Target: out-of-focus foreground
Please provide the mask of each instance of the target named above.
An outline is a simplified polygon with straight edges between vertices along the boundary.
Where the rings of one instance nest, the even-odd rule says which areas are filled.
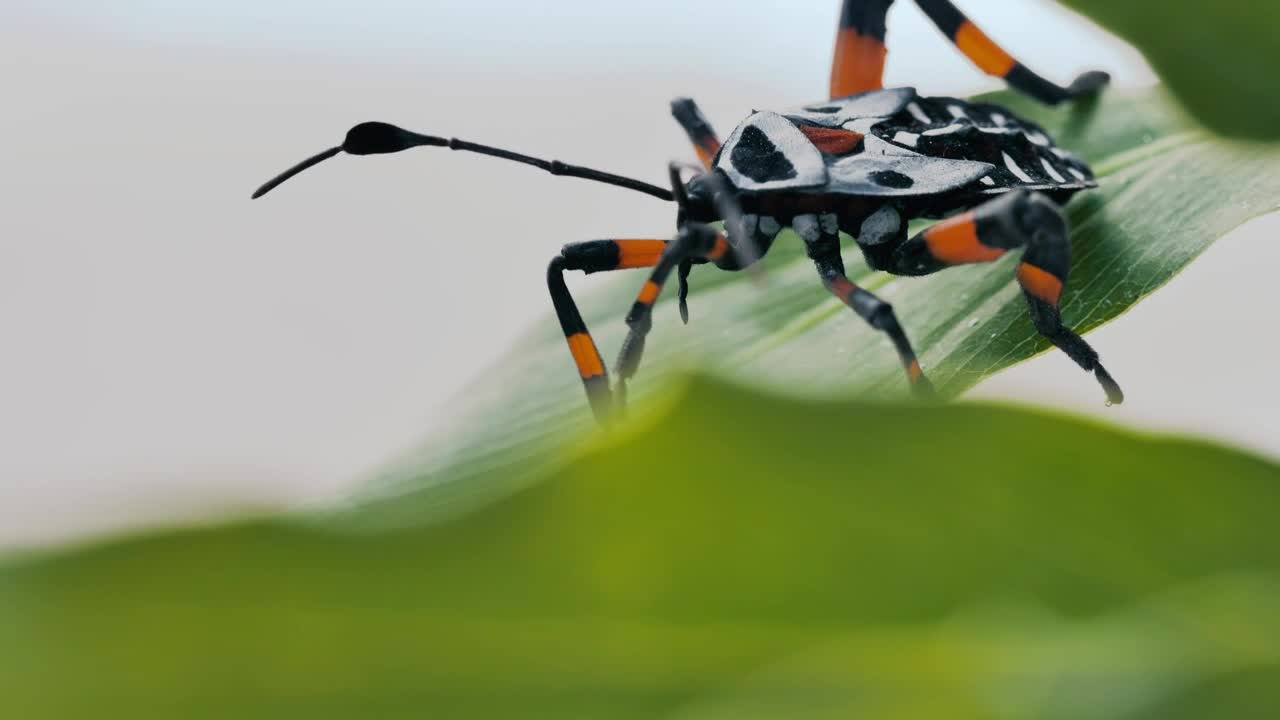
[[[260,524],[136,539],[66,556],[40,557],[0,572],[0,712],[4,717],[241,718],[449,717],[652,718],[896,717],[901,718],[1272,718],[1280,708],[1280,555],[1272,527],[1280,505],[1280,467],[1197,443],[1139,438],[1048,416],[977,407],[931,409],[800,403],[697,379],[609,440],[576,455],[542,483],[463,517],[403,532],[344,535],[324,526]]]

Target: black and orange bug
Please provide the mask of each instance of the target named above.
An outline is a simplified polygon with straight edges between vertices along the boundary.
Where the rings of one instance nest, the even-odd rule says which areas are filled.
[[[611,184],[677,203],[677,232],[673,239],[608,239],[567,244],[549,264],[546,275],[553,304],[594,414],[602,421],[625,399],[625,385],[638,369],[654,305],[673,271],[678,274],[680,315],[687,322],[687,278],[693,265],[709,263],[729,272],[752,268],[786,225],[801,237],[826,289],[892,341],[912,387],[927,397],[933,391],[891,306],[847,278],[841,253],[841,231],[853,237],[871,268],[908,276],[926,275],[950,266],[993,261],[1010,251],[1022,250],[1016,273],[1036,329],[1100,382],[1110,403],[1120,403],[1124,396],[1089,344],[1063,324],[1059,308],[1070,268],[1071,240],[1060,206],[1077,192],[1097,186],[1089,166],[1056,145],[1043,129],[998,105],[919,95],[912,88],[882,88],[887,13],[894,0],[844,0],[831,72],[829,100],[779,112],[755,111],[722,143],[691,99],[674,100],[671,112],[690,137],[701,163],[687,181],[679,163],[669,165],[670,189],[621,176],[460,140],[420,134],[375,121],[352,127],[342,145],[313,156],[266,183],[252,196],[258,198],[294,175],[341,152],[356,155],[392,153],[416,147],[440,147],[483,154],[532,165],[551,173]],[[1104,72],[1084,73],[1065,89],[1035,74],[1003,50],[947,0],[913,0],[976,66],[1039,101],[1052,104],[1099,92],[1110,79]],[[652,268],[625,320],[630,328],[615,366],[618,382],[611,388],[607,368],[564,282],[564,271],[601,272],[633,268]],[[907,222],[916,218],[944,218],[919,234],[908,238]]]

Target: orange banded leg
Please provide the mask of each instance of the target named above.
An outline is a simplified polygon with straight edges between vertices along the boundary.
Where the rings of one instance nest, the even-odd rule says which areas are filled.
[[[933,397],[933,387],[923,373],[914,349],[898,321],[891,305],[847,278],[841,252],[836,216],[801,215],[793,220],[792,226],[805,242],[807,254],[814,263],[826,289],[877,330],[885,333],[894,345],[912,388],[919,396],[929,398]]]
[[[625,382],[633,377],[637,371],[643,354],[646,337],[651,328],[653,307],[672,271],[688,260],[703,260],[718,263],[729,255],[731,249],[725,236],[712,227],[699,223],[689,223],[682,227],[673,241],[669,243],[661,257],[655,264],[652,273],[639,292],[626,320],[630,330],[624,342],[615,368],[619,375],[619,394],[621,398],[625,392]]]
[[[1111,403],[1123,403],[1124,393],[1099,361],[1098,353],[1081,337],[1063,325],[1060,310],[1060,301],[1068,276],[1071,258],[1071,247],[1067,223],[1059,208],[1043,194],[1019,191],[1003,195],[971,211],[937,223],[899,246],[882,269],[905,275],[924,275],[949,266],[995,261],[1010,250],[1024,248],[1016,273],[1036,329],[1084,369],[1093,372]]]
[[[597,240],[566,245],[559,256],[552,260],[548,267],[547,278],[550,294],[570,351],[585,388],[591,408],[598,421],[605,422],[611,410],[612,399],[606,367],[592,338],[564,281],[563,274],[565,270],[580,270],[586,273],[653,266],[658,263],[668,243],[663,240]]]
[[[856,285],[846,277],[842,269],[837,272],[819,263],[819,271],[827,290],[843,302],[873,327],[885,333],[893,344],[907,375],[907,379],[915,392],[922,397],[931,398],[935,394],[932,385],[924,375],[917,357],[891,306],[870,292]]]
[[[957,47],[966,56],[985,73],[1003,79],[1016,90],[1051,105],[1080,96],[1095,93],[1105,87],[1110,78],[1106,73],[1095,71],[1082,74],[1068,87],[1064,88],[1042,77],[1020,63],[992,40],[960,11],[950,0],[915,0],[922,10]]]
[[[679,98],[671,102],[671,110],[673,116],[686,132],[695,149],[701,163],[707,170],[711,169],[713,160],[720,149],[721,143],[711,126],[693,100],[688,98]]]
[[[893,0],[844,0],[835,45],[830,82],[830,98],[837,99],[883,87],[883,74],[887,52],[885,41],[886,35],[886,17]]]

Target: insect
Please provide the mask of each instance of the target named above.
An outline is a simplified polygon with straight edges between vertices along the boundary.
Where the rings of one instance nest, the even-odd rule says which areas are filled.
[[[934,392],[891,306],[846,277],[839,233],[851,235],[871,268],[905,276],[926,275],[952,266],[993,261],[1014,250],[1022,253],[1015,273],[1036,329],[1100,382],[1110,403],[1123,402],[1123,394],[1088,343],[1064,325],[1058,308],[1069,272],[1071,248],[1067,224],[1059,207],[1077,192],[1097,186],[1088,165],[1057,146],[1043,129],[997,105],[918,95],[912,88],[883,88],[887,15],[894,0],[844,0],[836,39],[828,100],[788,110],[752,112],[722,144],[692,99],[677,99],[671,111],[688,135],[701,162],[688,179],[680,162],[668,166],[670,189],[610,173],[460,140],[420,134],[378,121],[353,126],[340,145],[305,160],[263,185],[252,197],[258,198],[298,173],[342,152],[354,155],[393,153],[417,147],[445,147],[525,163],[554,174],[591,180],[642,192],[677,205],[677,232],[672,239],[611,239],[569,243],[549,262],[547,280],[552,301],[592,409],[601,422],[625,402],[626,384],[637,372],[652,319],[653,306],[673,272],[677,274],[680,314],[687,323],[688,278],[693,265],[710,264],[728,272],[754,268],[786,225],[799,234],[825,288],[893,343],[912,389],[927,397]],[[1099,92],[1110,80],[1105,73],[1089,71],[1064,88],[1035,74],[1003,50],[947,0],[913,0],[977,67],[1041,102],[1053,104]],[[617,382],[611,386],[606,366],[565,283],[564,271],[602,272],[635,268],[652,268],[626,318],[629,331],[616,364]],[[909,238],[907,222],[916,218],[943,219]]]

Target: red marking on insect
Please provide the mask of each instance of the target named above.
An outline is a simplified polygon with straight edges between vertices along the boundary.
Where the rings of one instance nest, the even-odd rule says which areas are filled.
[[[821,152],[833,155],[841,155],[850,154],[858,151],[864,139],[864,134],[838,128],[829,128],[814,126],[801,125],[797,127]]]

